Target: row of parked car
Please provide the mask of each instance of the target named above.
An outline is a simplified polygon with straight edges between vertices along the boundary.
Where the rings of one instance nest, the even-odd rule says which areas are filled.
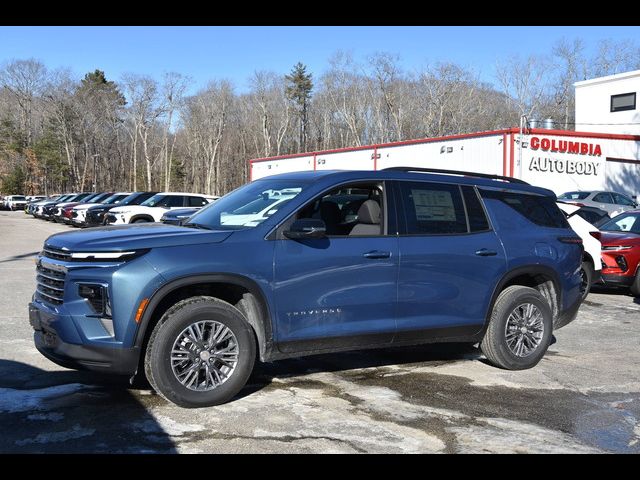
[[[23,207],[26,213],[38,218],[79,227],[89,227],[163,221],[172,224],[181,224],[194,213],[218,198],[214,196],[180,192],[162,192],[140,191],[138,192],[90,192],[63,194],[26,203]]]
[[[585,260],[582,271],[585,285],[600,284],[613,287],[629,288],[633,295],[640,296],[640,208],[635,200],[617,192],[603,191],[569,191],[558,196],[558,206],[565,212],[572,227],[582,237],[585,250]],[[575,216],[580,216],[583,221],[575,220]]]

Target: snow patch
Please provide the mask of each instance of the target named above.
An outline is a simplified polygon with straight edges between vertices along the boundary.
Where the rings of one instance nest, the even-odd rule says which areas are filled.
[[[132,424],[133,427],[146,433],[156,434],[157,433],[164,433],[172,437],[181,436],[188,432],[196,432],[204,430],[205,426],[191,424],[179,423],[168,417],[158,416],[154,419],[146,420],[142,422],[136,422]]]
[[[0,412],[7,412],[11,413],[46,409],[45,402],[57,398],[66,396],[93,387],[86,385],[77,383],[54,386],[40,389],[22,390],[7,388],[0,388]]]
[[[26,417],[30,420],[46,420],[56,422],[60,421],[64,418],[64,414],[59,412],[50,412],[52,413],[42,414],[31,414]]]
[[[59,432],[43,433],[40,434],[35,437],[16,441],[15,444],[19,446],[23,446],[29,444],[35,444],[58,443],[93,435],[95,433],[95,429],[87,428],[82,428],[80,425],[76,424],[69,430]]]
[[[497,418],[478,418],[480,424],[455,427],[448,429],[456,434],[457,446],[458,453],[496,453],[500,454],[529,453],[550,454],[603,453],[598,449],[584,445],[567,434],[530,424]]]

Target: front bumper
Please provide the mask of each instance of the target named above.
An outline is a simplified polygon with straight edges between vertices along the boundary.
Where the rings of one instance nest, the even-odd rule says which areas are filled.
[[[55,327],[56,322],[59,318],[38,308],[34,303],[29,303],[29,321],[34,330],[34,338],[35,346],[42,355],[57,364],[66,368],[88,370],[130,376],[136,373],[140,355],[139,347],[127,348],[117,348],[68,343],[62,340]]]
[[[635,277],[633,274],[626,275],[608,274],[601,274],[601,283],[607,286],[618,287],[628,287],[632,285],[634,281]]]

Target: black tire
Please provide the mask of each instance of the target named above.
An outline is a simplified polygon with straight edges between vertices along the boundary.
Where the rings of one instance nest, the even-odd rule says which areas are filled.
[[[588,295],[593,281],[594,269],[593,265],[590,261],[586,260],[582,262],[580,275],[582,280],[580,289],[582,301],[584,301]]]
[[[252,329],[242,313],[232,305],[219,299],[205,296],[198,296],[181,301],[170,308],[163,316],[152,331],[145,354],[145,373],[150,384],[165,399],[180,406],[189,408],[219,405],[232,399],[245,385],[253,369],[256,353],[255,337]],[[229,328],[237,340],[238,352],[237,363],[231,374],[219,385],[208,391],[194,391],[183,385],[174,374],[171,364],[171,353],[175,341],[188,326],[203,320],[213,320]]]
[[[144,223],[150,223],[150,221],[146,219],[142,218],[141,219],[137,219],[130,223],[133,223],[131,224]]]
[[[635,279],[633,283],[630,287],[630,290],[631,294],[637,297],[640,297],[640,267],[636,273]]]
[[[494,305],[487,330],[480,346],[482,351],[490,362],[495,366],[509,370],[519,370],[531,368],[539,362],[546,352],[552,338],[553,318],[551,309],[545,298],[536,289],[517,285],[506,287],[500,294]],[[523,304],[531,304],[537,307],[542,317],[543,332],[539,344],[528,356],[518,356],[512,351],[507,343],[506,334],[506,328],[509,317],[513,311]]]

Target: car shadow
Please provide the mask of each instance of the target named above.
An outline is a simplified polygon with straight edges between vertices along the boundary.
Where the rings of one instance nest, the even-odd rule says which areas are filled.
[[[132,389],[125,378],[71,370],[60,370],[48,371],[20,362],[0,358],[0,453],[176,453],[176,447],[172,438],[148,411],[156,403],[162,403],[159,398],[146,392]]]
[[[321,372],[340,372],[363,369],[403,365],[404,366],[438,366],[458,360],[485,360],[479,349],[468,343],[441,343],[406,347],[394,347],[334,353],[322,354],[263,363],[257,363],[251,376],[245,388],[237,395],[236,399],[250,395],[270,385],[274,379],[281,379]],[[376,375],[375,370],[371,375]]]

